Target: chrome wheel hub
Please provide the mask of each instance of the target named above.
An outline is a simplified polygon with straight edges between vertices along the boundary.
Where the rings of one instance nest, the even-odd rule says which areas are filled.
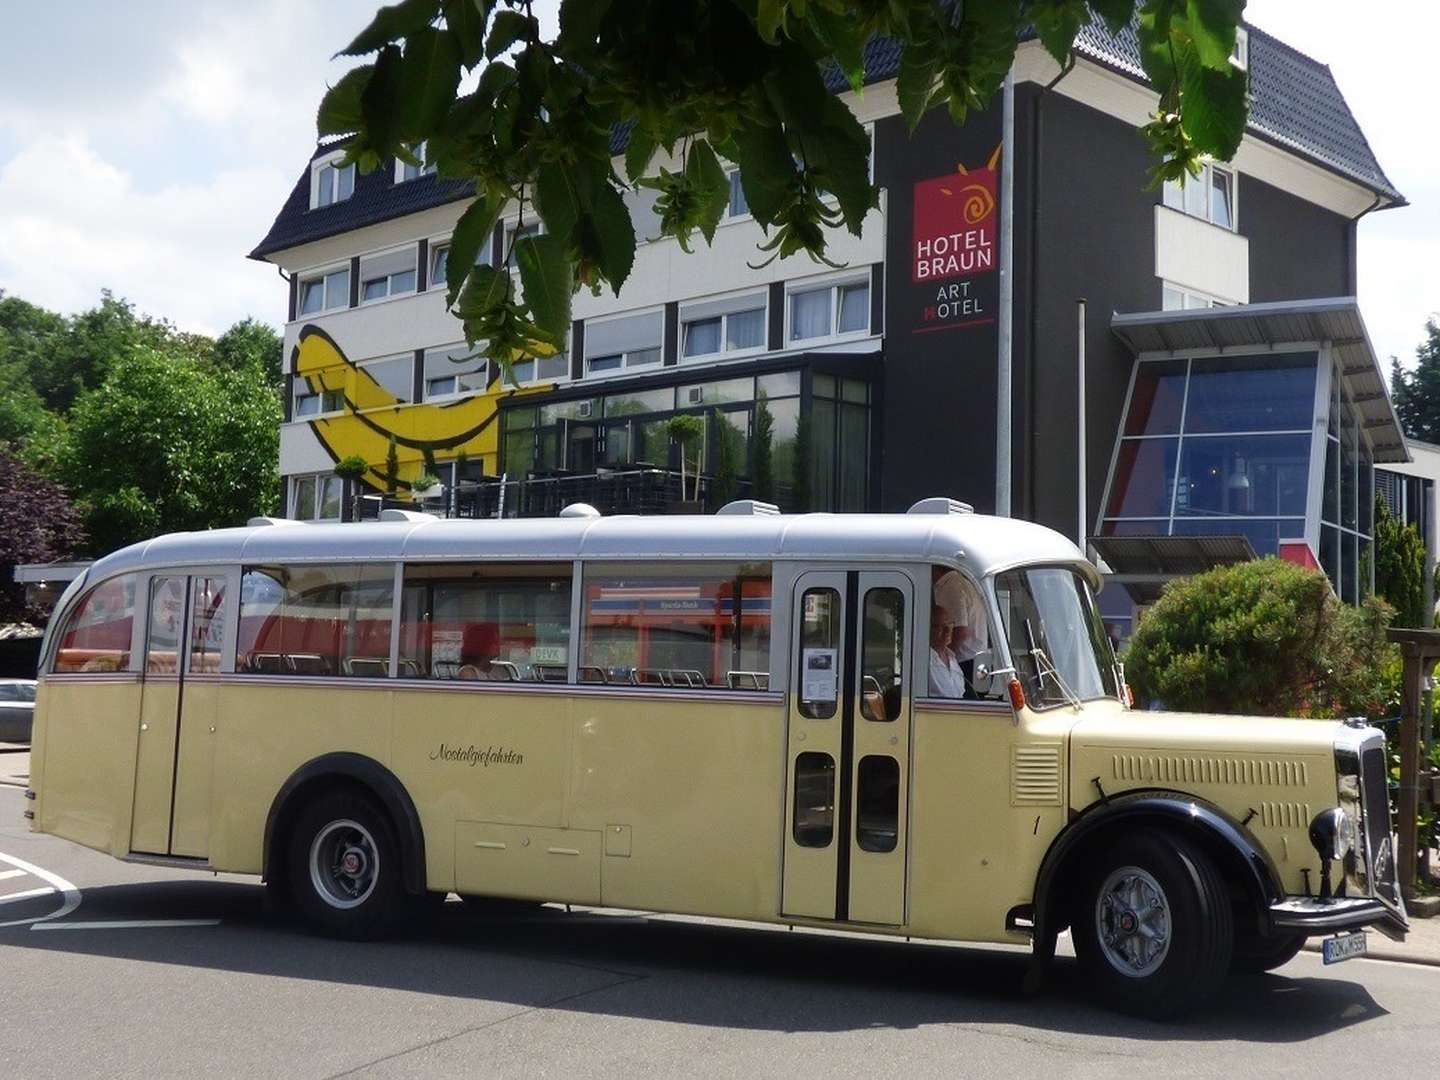
[[[1171,935],[1171,912],[1164,891],[1154,877],[1140,867],[1121,867],[1110,874],[1101,885],[1096,903],[1095,920],[1097,939],[1107,962],[1121,974],[1135,978],[1151,975],[1160,968],[1168,952]]]
[[[379,863],[375,839],[364,826],[352,820],[347,819],[332,822],[319,831],[311,845],[309,861],[311,879],[316,893],[330,906],[343,909],[353,908],[364,902],[373,892],[378,879]]]

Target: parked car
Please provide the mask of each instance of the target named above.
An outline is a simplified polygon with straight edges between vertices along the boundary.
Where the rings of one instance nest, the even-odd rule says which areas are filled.
[[[13,679],[0,679],[0,742],[14,742],[29,743],[31,735],[36,695],[36,681],[31,679]]]

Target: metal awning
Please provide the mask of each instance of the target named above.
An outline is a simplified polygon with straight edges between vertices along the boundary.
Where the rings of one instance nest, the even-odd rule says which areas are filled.
[[[1370,342],[1357,300],[1351,296],[1182,310],[1112,315],[1111,330],[1137,354],[1153,356],[1202,351],[1241,355],[1258,350],[1328,344],[1352,400],[1359,411],[1377,464],[1410,461],[1403,432],[1389,397],[1385,374]]]
[[[1137,604],[1150,604],[1157,599],[1164,584],[1177,577],[1193,575],[1216,567],[1252,560],[1257,556],[1248,538],[1242,535],[1198,536],[1107,536],[1091,537],[1088,542],[1108,567],[1106,582],[1123,585]]]

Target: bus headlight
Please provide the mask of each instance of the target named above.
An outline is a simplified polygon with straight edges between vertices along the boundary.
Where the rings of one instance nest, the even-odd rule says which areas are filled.
[[[1320,811],[1312,820],[1309,827],[1309,839],[1323,862],[1342,859],[1353,847],[1353,830],[1345,811],[1338,806]]]

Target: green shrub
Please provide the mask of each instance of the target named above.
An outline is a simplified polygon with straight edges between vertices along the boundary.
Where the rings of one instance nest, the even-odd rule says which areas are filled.
[[[1129,681],[1139,697],[1178,710],[1306,716],[1381,715],[1392,707],[1393,684],[1385,671],[1396,649],[1385,641],[1385,632],[1394,613],[1387,603],[1373,598],[1356,608],[1340,605],[1323,574],[1273,557],[1220,568],[1169,583],[1136,630],[1124,658]]]

